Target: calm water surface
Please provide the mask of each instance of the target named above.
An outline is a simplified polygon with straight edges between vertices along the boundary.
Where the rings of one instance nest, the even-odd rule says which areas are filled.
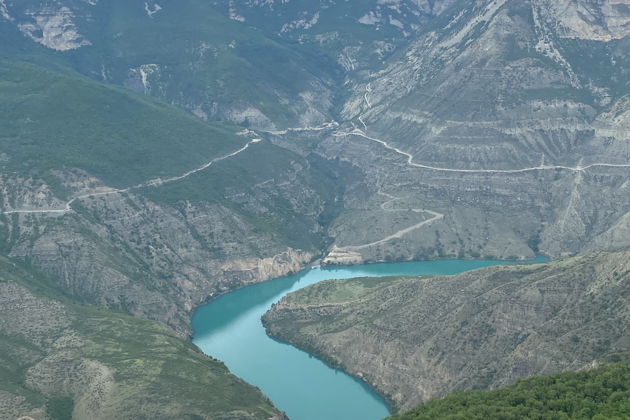
[[[262,390],[280,410],[285,411],[291,420],[376,420],[387,416],[389,412],[385,402],[362,382],[328,366],[312,356],[289,345],[272,340],[267,336],[260,320],[261,316],[286,294],[323,280],[359,277],[376,277],[400,275],[454,274],[473,269],[496,265],[522,263],[522,261],[471,260],[443,260],[437,261],[377,264],[329,268],[314,268],[235,291],[221,297],[197,310],[192,322],[195,333],[192,341],[207,354],[223,361],[233,373]],[[535,262],[547,261],[544,257],[538,257]]]

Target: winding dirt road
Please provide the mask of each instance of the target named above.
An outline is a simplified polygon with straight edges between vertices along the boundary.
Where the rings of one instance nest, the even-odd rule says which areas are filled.
[[[483,173],[506,174],[514,174],[534,171],[562,169],[577,172],[582,172],[594,167],[603,167],[630,168],[630,164],[591,163],[585,166],[579,166],[573,167],[561,165],[546,165],[542,164],[535,167],[516,169],[464,169],[437,167],[414,162],[414,156],[391,145],[386,141],[366,135],[364,131],[359,129],[355,129],[348,132],[337,131],[332,135],[336,137],[358,136],[380,144],[388,149],[406,157],[406,163],[410,166],[429,170],[445,172],[468,173]]]
[[[103,191],[94,192],[80,195],[73,198],[66,203],[63,208],[53,209],[49,208],[45,209],[32,209],[24,210],[20,209],[3,211],[2,214],[8,215],[17,214],[65,214],[73,211],[72,204],[77,201],[84,199],[108,195],[125,193],[137,189],[151,187],[155,187],[181,180],[206,169],[217,162],[227,159],[243,152],[248,149],[251,145],[263,141],[259,138],[254,138],[239,149],[226,155],[216,158],[199,167],[180,175],[164,179],[158,178],[130,187],[123,189],[118,189],[108,188]]]
[[[389,198],[390,199],[384,202],[380,205],[382,210],[391,212],[404,211],[412,211],[416,213],[427,213],[434,216],[428,219],[398,231],[379,240],[361,245],[351,245],[341,247],[334,245],[327,257],[328,261],[335,260],[342,260],[353,261],[357,258],[361,258],[357,251],[388,242],[394,239],[401,238],[409,233],[422,227],[442,219],[444,215],[434,211],[426,209],[394,209],[388,208],[388,204],[401,199],[386,192],[378,191],[379,194]]]
[[[358,136],[377,143],[392,151],[405,157],[407,165],[417,168],[435,171],[461,173],[514,174],[545,170],[567,170],[580,173],[594,167],[630,168],[630,164],[593,163],[585,166],[580,165],[575,167],[560,165],[544,165],[544,157],[539,166],[519,169],[464,169],[437,167],[414,162],[415,157],[411,154],[391,145],[387,141],[366,135],[367,126],[363,119],[363,115],[359,115],[358,120],[363,126],[364,130],[356,128],[351,131],[336,131],[331,135],[338,137]],[[387,242],[401,237],[417,229],[444,218],[443,214],[428,209],[410,209],[415,212],[423,212],[431,214],[433,217],[420,223],[401,230],[377,241],[361,245],[339,247],[334,245],[327,257],[331,260],[344,261],[354,261],[361,256],[357,251]],[[367,83],[363,101],[369,110],[372,106],[368,95],[372,92],[371,83]],[[379,194],[387,196],[391,199],[381,204],[381,208],[386,211],[391,210],[386,208],[387,203],[400,199],[379,190]]]

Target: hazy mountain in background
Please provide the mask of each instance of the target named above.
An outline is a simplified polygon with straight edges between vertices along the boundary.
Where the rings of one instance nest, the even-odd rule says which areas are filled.
[[[335,67],[324,56],[300,54],[266,36],[258,30],[240,24],[223,16],[207,1],[169,2],[154,3],[119,1],[8,1],[4,0],[4,30],[25,45],[18,55],[30,59],[47,62],[51,59],[32,57],[42,54],[41,49],[31,52],[34,42],[57,54],[47,54],[95,80],[121,85],[140,93],[148,94],[188,110],[203,119],[219,119],[259,128],[272,129],[278,126],[315,124],[329,120],[334,94],[332,90]]]

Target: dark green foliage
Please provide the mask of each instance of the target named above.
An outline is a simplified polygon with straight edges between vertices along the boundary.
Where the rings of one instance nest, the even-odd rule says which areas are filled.
[[[535,377],[523,380],[512,386],[492,391],[472,391],[455,393],[442,399],[429,401],[408,413],[392,417],[391,420],[428,420],[443,419],[447,420],[528,419],[570,419],[574,420],[591,419],[630,419],[630,364],[614,364],[587,371],[562,373],[552,376]]]
[[[235,129],[225,125],[207,123],[184,112],[121,89],[93,82],[80,76],[70,76],[18,62],[0,61],[0,149],[10,157],[7,166],[10,171],[26,172],[68,168],[81,168],[102,179],[112,186],[127,187],[153,178],[173,176],[202,165],[213,158],[240,148],[246,140],[234,135]]]
[[[74,405],[74,400],[70,397],[54,397],[56,398],[51,398],[47,401],[46,406],[48,416],[53,420],[70,420],[72,417],[72,412]]]

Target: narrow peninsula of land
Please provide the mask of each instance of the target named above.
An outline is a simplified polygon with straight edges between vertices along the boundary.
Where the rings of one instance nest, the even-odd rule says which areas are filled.
[[[630,348],[630,250],[625,250],[594,254],[543,264],[486,268],[455,276],[374,278],[326,281],[290,294],[265,314],[263,321],[269,335],[293,344],[354,375],[364,379],[401,411],[410,409],[421,403],[459,390],[476,389],[491,389],[512,384],[522,378],[590,367],[612,352]]]

